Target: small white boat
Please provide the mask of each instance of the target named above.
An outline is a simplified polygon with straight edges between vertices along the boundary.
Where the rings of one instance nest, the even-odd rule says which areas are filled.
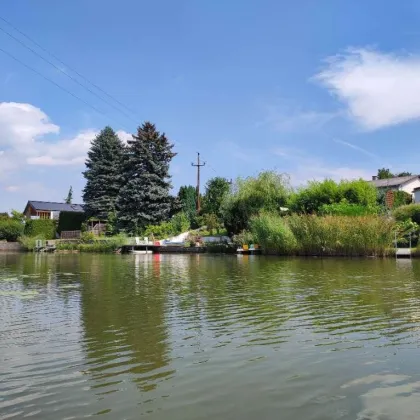
[[[151,250],[131,250],[130,253],[138,255],[142,255],[151,254],[154,252]]]

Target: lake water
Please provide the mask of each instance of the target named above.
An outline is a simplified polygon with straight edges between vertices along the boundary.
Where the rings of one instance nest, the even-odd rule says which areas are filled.
[[[256,419],[309,420],[349,419],[368,420],[404,420],[420,418],[420,261],[321,259],[283,259],[279,258],[196,255],[64,255],[0,254],[0,419],[80,419],[96,415],[105,419],[238,420]]]

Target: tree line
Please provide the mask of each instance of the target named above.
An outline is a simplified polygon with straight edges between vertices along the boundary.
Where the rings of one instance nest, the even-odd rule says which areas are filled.
[[[171,161],[177,155],[173,150],[174,145],[169,141],[164,133],[160,133],[152,123],[146,122],[137,129],[137,133],[125,145],[111,127],[105,127],[92,142],[86,161],[86,168],[83,174],[86,180],[83,196],[86,214],[89,218],[107,221],[108,229],[111,233],[122,231],[133,233],[145,232],[148,227],[158,225],[169,220],[179,213],[188,221],[188,226],[196,228],[205,223],[216,229],[221,223],[221,207],[224,195],[229,191],[230,185],[226,179],[219,177],[213,178],[207,183],[205,195],[201,198],[203,211],[198,215],[196,209],[196,188],[190,185],[182,186],[176,196],[171,195],[171,177],[169,171]],[[184,225],[178,217],[177,222]]]

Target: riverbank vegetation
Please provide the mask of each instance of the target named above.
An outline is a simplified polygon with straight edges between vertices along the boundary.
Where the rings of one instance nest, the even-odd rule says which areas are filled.
[[[310,181],[306,186],[295,190],[291,188],[287,176],[270,172],[262,172],[259,176],[236,180],[232,193],[226,199],[222,206],[224,222],[238,244],[259,243],[264,252],[288,255],[375,256],[384,256],[393,252],[395,238],[400,246],[408,246],[410,236],[412,246],[416,246],[419,235],[420,204],[406,204],[406,193],[395,192],[394,206],[390,208],[384,205],[382,194],[378,193],[375,187],[366,181],[360,180],[336,182],[328,179],[323,181]]]
[[[337,182],[331,179],[312,181],[298,188],[292,186],[288,175],[274,171],[263,171],[255,176],[239,177],[233,183],[222,177],[211,178],[206,184],[204,194],[197,197],[196,187],[189,185],[181,186],[177,195],[171,195],[170,163],[175,156],[173,143],[150,122],[145,122],[125,144],[111,127],[105,127],[92,141],[83,174],[86,180],[83,196],[86,214],[76,216],[63,212],[58,222],[50,220],[24,220],[22,214],[0,215],[0,240],[19,240],[28,249],[33,249],[36,239],[53,239],[63,230],[86,230],[86,221],[101,221],[107,227],[100,237],[88,237],[85,232],[79,241],[59,241],[56,249],[101,252],[114,251],[131,237],[147,237],[152,240],[166,239],[188,231],[187,245],[196,244],[205,235],[228,235],[237,245],[258,243],[264,252],[288,255],[362,255],[384,256],[394,247],[395,243],[416,246],[420,235],[420,204],[411,204],[412,196],[402,191],[378,191],[373,184],[363,180],[344,180]],[[380,178],[392,176],[391,172],[383,168],[377,171]],[[71,201],[72,193],[70,189],[67,200]]]

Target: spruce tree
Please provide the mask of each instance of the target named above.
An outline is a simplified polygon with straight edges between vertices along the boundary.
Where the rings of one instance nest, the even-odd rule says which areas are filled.
[[[122,142],[112,128],[108,126],[102,130],[92,142],[86,162],[86,171],[82,173],[86,179],[86,185],[83,191],[83,198],[85,205],[85,212],[90,216],[101,218],[107,218],[109,213],[116,212],[115,204],[124,179],[123,174],[124,146]]]
[[[65,199],[65,203],[68,204],[72,204],[73,194],[73,190],[71,185],[67,196]]]
[[[138,129],[137,136],[133,136],[133,140],[128,140],[128,157],[125,169],[125,182],[118,199],[117,204],[118,211],[117,216],[119,227],[127,231],[137,233],[148,225],[157,224],[167,219],[171,209],[172,199],[169,193],[171,187],[169,171],[169,166],[172,159],[176,154],[172,152],[173,144],[169,143],[165,135],[158,132],[154,124],[146,122]]]

